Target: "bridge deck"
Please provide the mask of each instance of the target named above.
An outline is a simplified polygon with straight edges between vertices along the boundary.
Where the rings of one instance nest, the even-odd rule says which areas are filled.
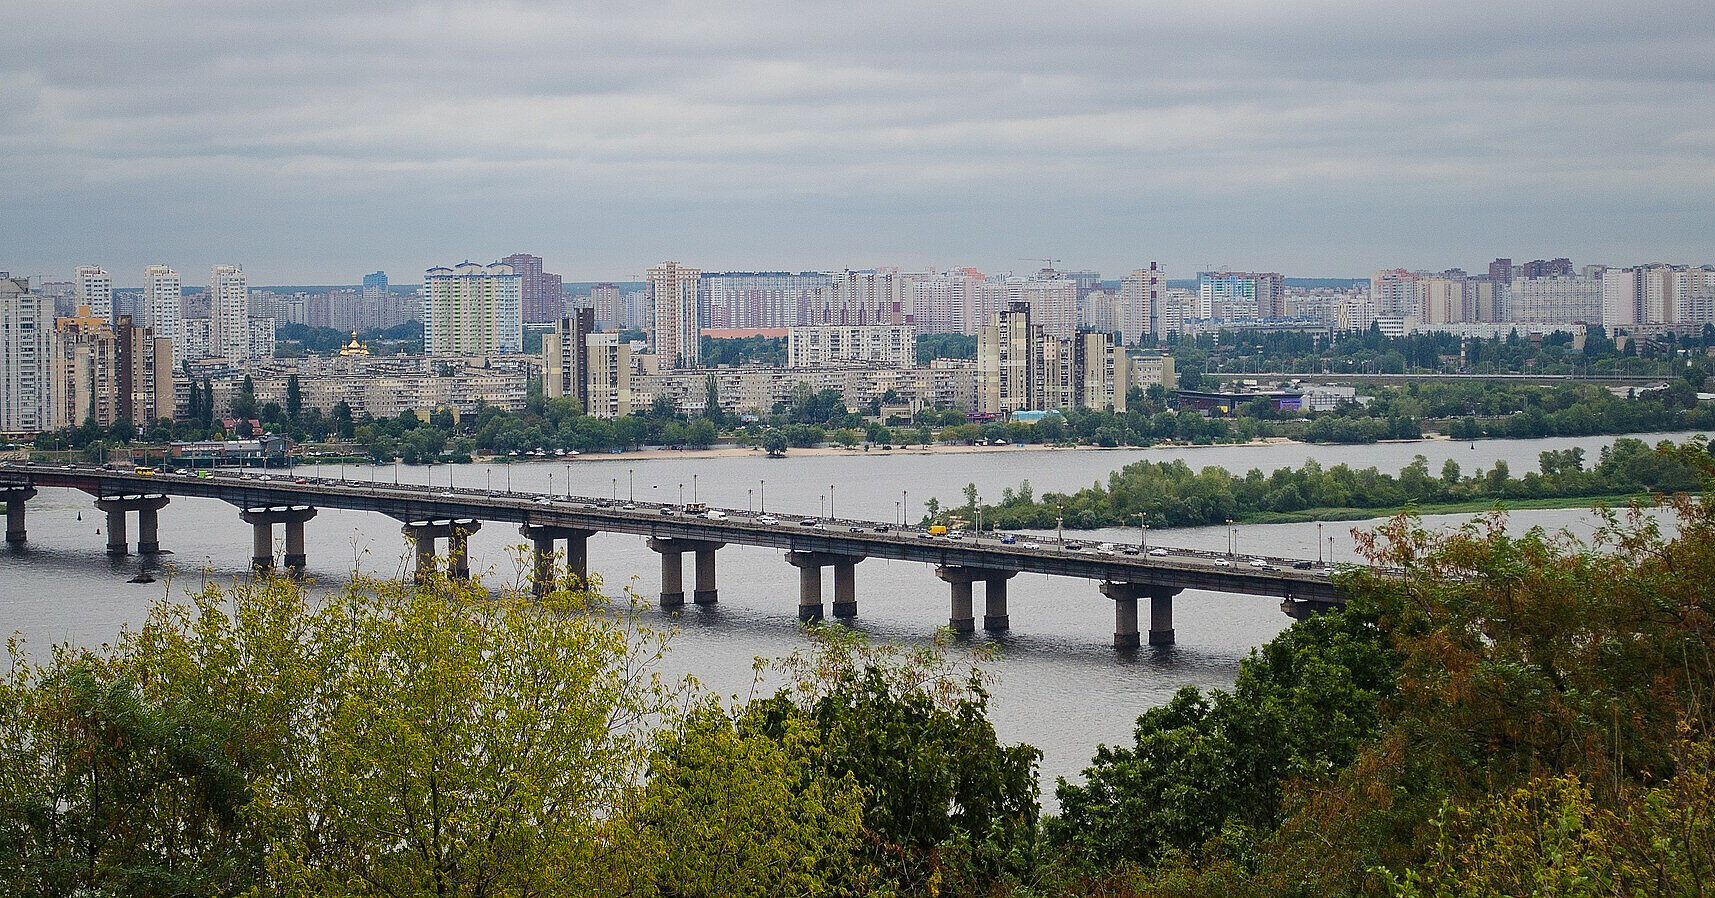
[[[77,489],[99,496],[156,494],[217,499],[242,508],[295,505],[379,512],[402,521],[470,518],[485,521],[526,523],[677,539],[779,548],[784,550],[891,559],[1010,572],[1028,572],[1181,589],[1189,588],[1326,603],[1345,601],[1322,570],[1304,569],[1302,560],[1247,555],[1230,560],[1220,553],[1158,546],[1167,555],[1135,553],[1019,536],[1010,545],[991,534],[953,539],[933,537],[921,529],[864,521],[782,518],[771,523],[764,514],[726,509],[720,520],[686,513],[677,506],[648,503],[620,503],[589,497],[544,497],[462,488],[443,488],[224,472],[212,477],[165,473],[150,475],[95,467],[0,463],[0,486],[16,484]],[[1268,567],[1252,565],[1259,557]]]

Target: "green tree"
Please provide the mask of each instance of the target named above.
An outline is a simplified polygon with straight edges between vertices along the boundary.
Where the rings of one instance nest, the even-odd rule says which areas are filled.
[[[826,775],[823,758],[826,748],[810,717],[785,701],[759,701],[730,712],[709,701],[693,709],[679,725],[664,730],[649,763],[647,783],[631,824],[647,848],[642,855],[660,858],[653,868],[655,889],[665,896],[759,896],[858,893],[863,875],[858,863],[863,843],[863,788],[852,778]]]
[[[234,418],[243,419],[255,418],[257,414],[257,403],[253,378],[247,374],[244,378],[240,388],[234,396],[231,402],[231,413]]]
[[[288,421],[295,423],[299,421],[302,410],[302,391],[297,374],[293,374],[288,377],[285,399],[285,414]]]
[[[0,881],[41,894],[214,895],[239,893],[444,896],[621,893],[650,869],[635,839],[617,828],[643,770],[649,728],[674,702],[652,673],[662,640],[628,614],[581,592],[555,591],[540,600],[435,576],[418,585],[361,578],[312,604],[293,580],[265,579],[156,606],[144,627],[100,654],[61,648],[38,667],[12,642],[12,666],[0,686]]]
[[[795,707],[808,714],[820,739],[819,767],[824,778],[858,784],[863,790],[864,853],[872,870],[907,893],[934,889],[937,882],[950,891],[976,893],[1008,876],[1019,876],[1033,866],[1038,808],[1037,765],[1041,752],[1028,745],[1002,745],[987,717],[988,694],[980,665],[965,666],[946,652],[946,637],[916,650],[874,644],[841,629],[815,628],[812,648],[781,663],[793,683],[764,704],[776,720]]]

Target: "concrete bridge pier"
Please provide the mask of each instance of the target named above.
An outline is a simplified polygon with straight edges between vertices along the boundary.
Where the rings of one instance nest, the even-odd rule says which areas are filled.
[[[855,594],[855,564],[864,559],[860,557],[846,556],[837,556],[832,564],[834,592],[833,613],[837,619],[848,620],[857,617],[858,612]]]
[[[273,568],[273,528],[275,524],[283,524],[285,529],[285,550],[284,565],[291,573],[303,573],[307,563],[307,553],[305,543],[305,523],[316,515],[317,509],[310,506],[295,505],[291,506],[265,506],[242,509],[240,519],[252,526],[252,566],[258,570],[267,570]]]
[[[26,502],[37,495],[36,488],[26,485],[0,487],[0,501],[6,504],[6,542],[10,544],[21,544],[27,541],[25,512]]]
[[[951,585],[951,603],[949,627],[959,633],[971,633],[975,631],[974,598],[973,584],[978,581],[984,582],[985,613],[983,619],[983,629],[994,631],[1009,629],[1009,616],[1007,602],[1007,582],[1018,572],[955,566],[940,566],[936,568],[937,576]]]
[[[107,523],[107,554],[116,557],[129,555],[126,513],[134,510],[138,512],[140,529],[138,548],[139,554],[154,554],[160,551],[158,533],[158,511],[169,502],[168,496],[160,494],[144,494],[146,495],[100,496],[95,501],[96,508],[106,513]]]
[[[988,571],[985,580],[984,594],[985,600],[985,612],[983,620],[983,629],[990,631],[1001,631],[1008,630],[1010,626],[1007,595],[1008,591],[1008,581],[1017,573],[1013,571]]]
[[[830,567],[834,568],[834,616],[842,620],[857,617],[857,602],[855,592],[855,565],[864,560],[864,556],[843,555],[809,551],[787,551],[785,561],[799,569],[800,583],[799,620],[803,622],[823,621],[825,615],[821,568]]]
[[[481,529],[481,522],[470,518],[410,521],[404,524],[403,531],[415,543],[416,567],[415,575],[418,582],[426,581],[435,570],[436,540],[445,537],[448,542],[448,574],[449,578],[468,579],[470,575],[468,537]]]
[[[1172,601],[1179,589],[1138,583],[1120,582],[1104,582],[1100,588],[1101,592],[1115,601],[1116,617],[1114,644],[1119,649],[1138,648],[1140,644],[1138,599],[1147,596],[1150,600],[1150,620],[1147,640],[1149,645],[1170,645],[1176,642],[1172,619]]]
[[[693,600],[696,605],[712,605],[718,603],[718,592],[716,584],[715,551],[725,544],[719,543],[701,543],[694,550],[694,559],[696,578]]]
[[[539,597],[551,590],[555,575],[553,557],[555,541],[561,539],[566,540],[566,565],[573,589],[587,588],[587,539],[595,532],[585,529],[526,523],[519,528],[521,533],[533,543],[533,593]]]
[[[719,602],[715,576],[715,551],[725,545],[721,542],[653,537],[648,540],[649,547],[662,555],[662,590],[660,596],[660,608],[681,608],[685,603],[683,571],[683,556],[687,551],[694,555],[696,580],[693,601],[700,605],[711,605]]]
[[[824,617],[824,608],[822,597],[821,559],[815,552],[794,552],[788,551],[785,557],[788,563],[799,569],[800,590],[798,617],[801,622],[821,621]]]

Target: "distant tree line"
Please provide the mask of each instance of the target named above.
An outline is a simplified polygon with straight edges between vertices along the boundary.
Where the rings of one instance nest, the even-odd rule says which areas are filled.
[[[1066,527],[1082,529],[1136,525],[1141,521],[1153,527],[1205,526],[1284,513],[1362,511],[1390,513],[1411,504],[1630,496],[1646,492],[1672,493],[1698,489],[1710,458],[1710,443],[1700,438],[1676,445],[1666,440],[1653,447],[1637,439],[1622,438],[1604,449],[1588,469],[1583,448],[1541,452],[1539,470],[1515,477],[1504,461],[1466,475],[1451,458],[1436,472],[1421,455],[1395,475],[1342,464],[1326,467],[1311,459],[1297,468],[1279,468],[1268,474],[1254,468],[1242,475],[1214,466],[1195,471],[1183,461],[1132,463],[1109,475],[1106,482],[1072,492],[1036,495],[1028,482],[1004,491],[999,503],[982,505],[982,520],[998,528],[1053,529],[1058,517]],[[977,510],[974,485],[966,490],[966,504],[936,508],[974,522]]]

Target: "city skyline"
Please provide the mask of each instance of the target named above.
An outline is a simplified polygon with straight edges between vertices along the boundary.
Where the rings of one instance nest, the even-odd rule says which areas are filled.
[[[69,276],[79,264],[101,264],[124,283],[152,262],[191,272],[234,261],[258,284],[318,283],[320,271],[413,271],[484,248],[495,260],[523,245],[577,279],[632,280],[665,257],[718,269],[922,268],[949,259],[991,270],[1023,269],[1032,256],[1121,274],[1150,258],[1177,272],[1221,268],[1360,278],[1379,264],[1428,269],[1499,254],[1631,264],[1656,259],[1708,260],[1715,226],[1715,90],[1715,9],[1698,2],[1481,4],[1470,0],[1417,8],[1323,2],[922,8],[921,4],[568,7],[538,3],[243,6],[63,4],[21,0],[0,10],[0,108],[8,111],[0,211],[9,222],[7,270]]]

